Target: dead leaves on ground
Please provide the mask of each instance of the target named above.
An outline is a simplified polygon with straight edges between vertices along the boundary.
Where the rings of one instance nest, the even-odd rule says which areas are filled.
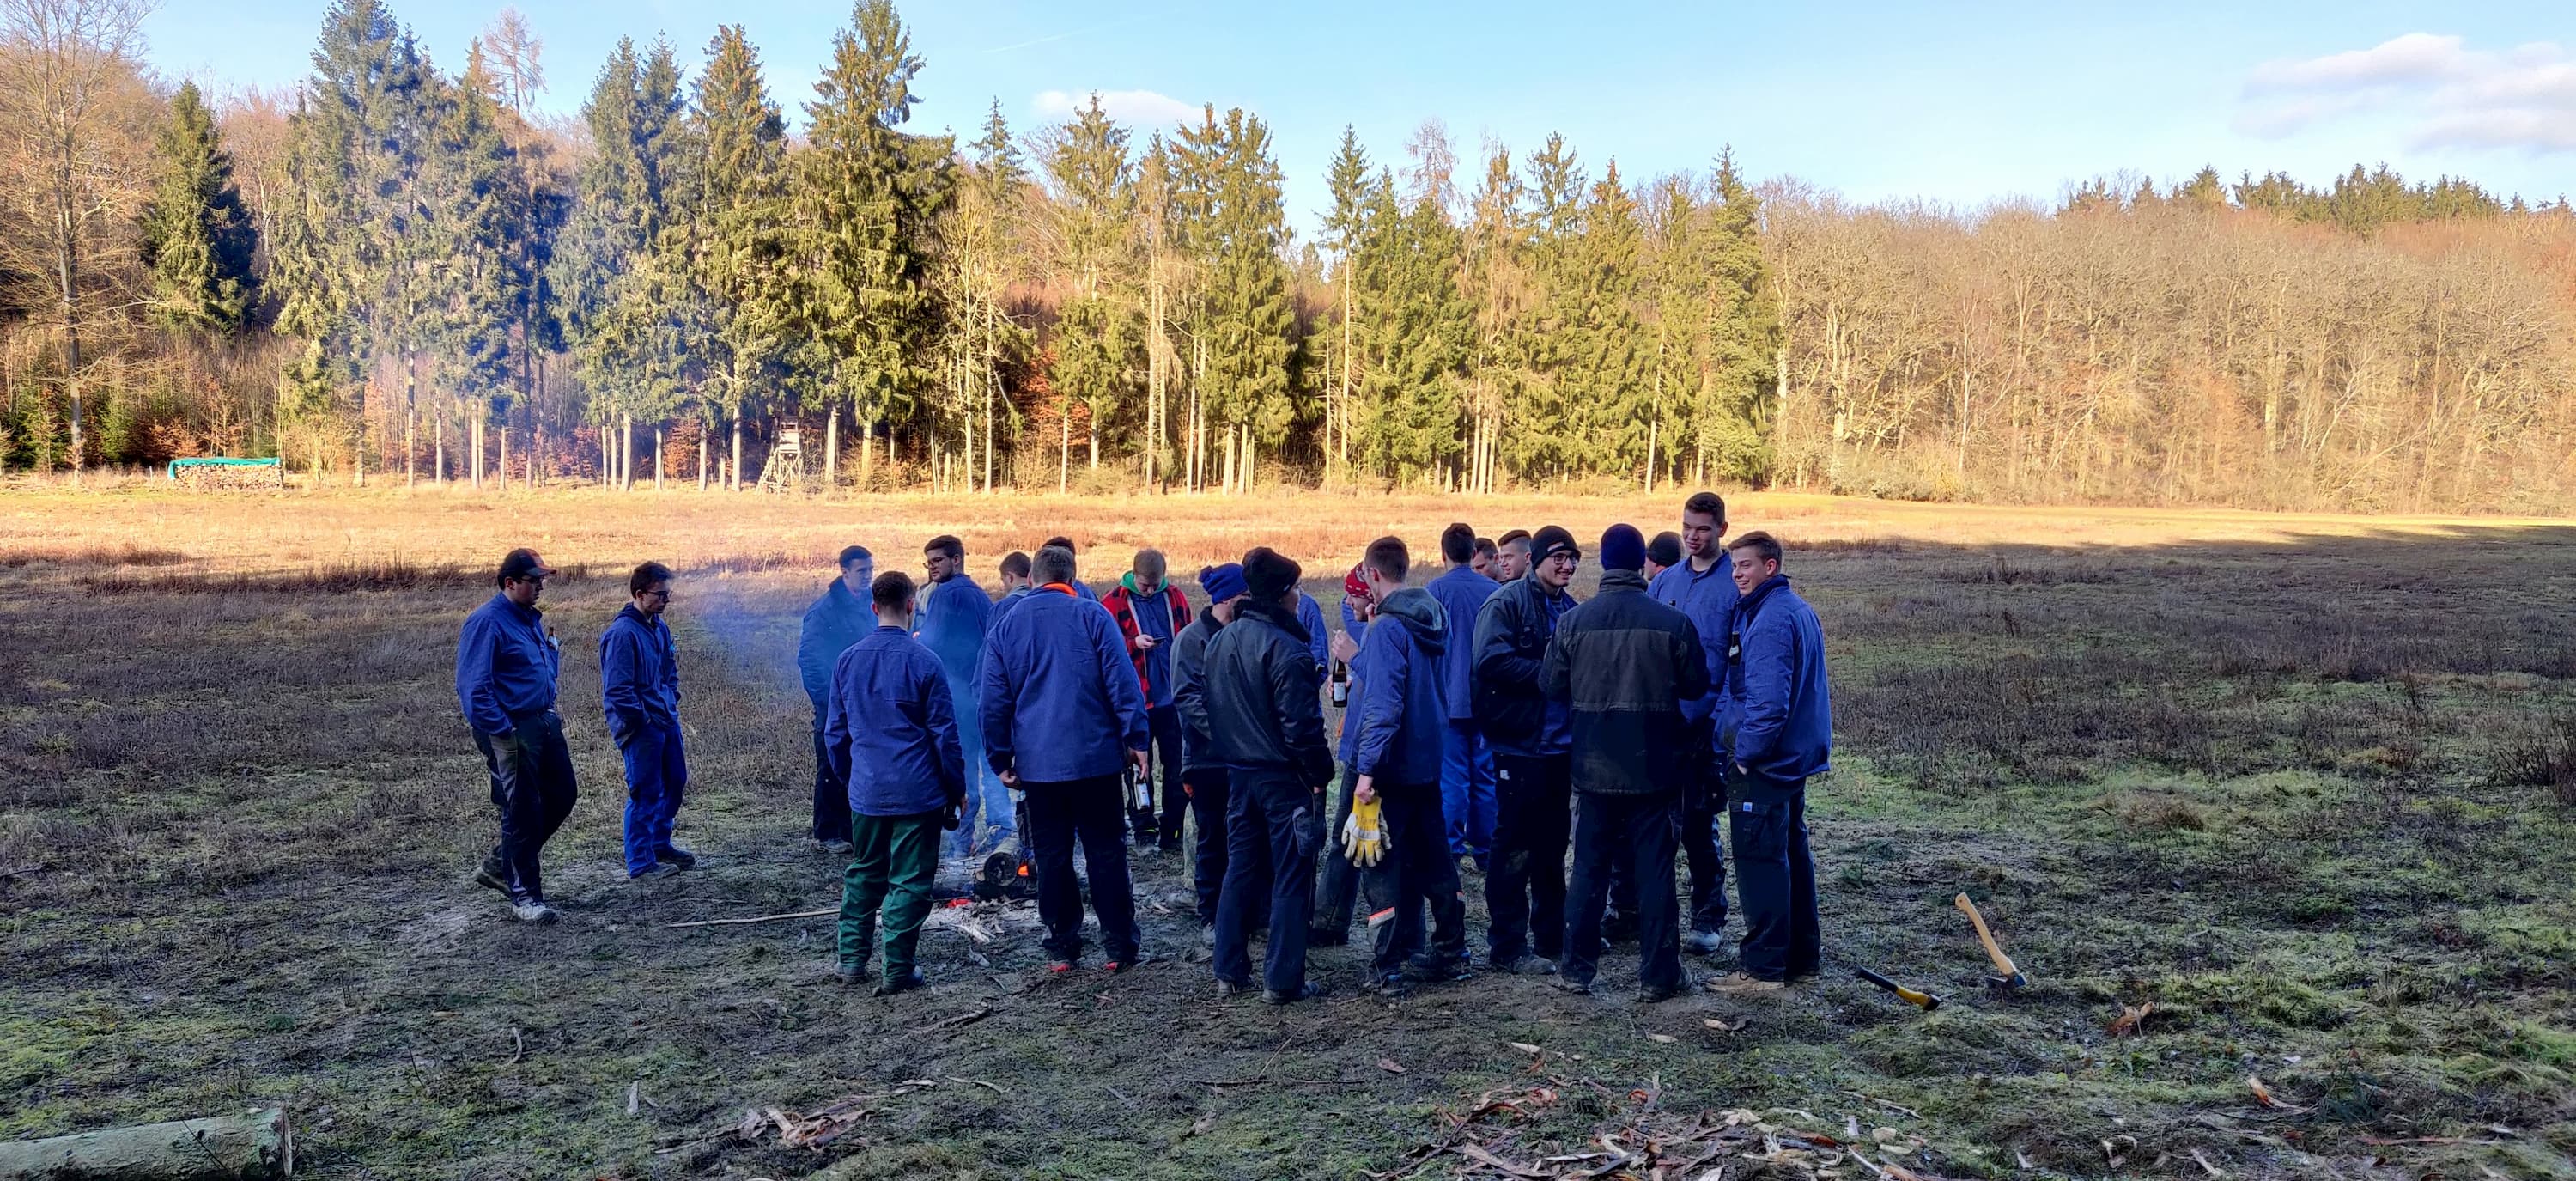
[[[1689,1112],[1660,1110],[1661,1087],[1652,1085],[1622,1093],[1590,1081],[1550,1077],[1550,1085],[1503,1088],[1483,1093],[1465,1112],[1440,1112],[1447,1129],[1439,1139],[1416,1148],[1397,1169],[1368,1175],[1378,1181],[1392,1181],[1421,1172],[1433,1159],[1447,1157],[1458,1178],[1519,1181],[1569,1181],[1576,1178],[1666,1178],[1680,1181],[1743,1171],[1732,1162],[1745,1162],[1766,1175],[1830,1179],[1857,1175],[1849,1165],[1883,1181],[1943,1181],[1894,1160],[1920,1150],[1924,1141],[1882,1128],[1861,1144],[1775,1122],[1778,1117],[1816,1118],[1809,1113],[1780,1109],[1762,1113],[1741,1109]],[[1588,1089],[1614,1113],[1577,1151],[1551,1153],[1523,1141],[1519,1126],[1555,1109],[1568,1090]],[[1512,1044],[1512,1049],[1538,1053],[1538,1048]]]
[[[2145,1020],[2155,1009],[2154,1003],[2150,1001],[2137,1005],[2122,1005],[2122,1012],[2106,1026],[2106,1034],[2113,1038],[2138,1035]]]

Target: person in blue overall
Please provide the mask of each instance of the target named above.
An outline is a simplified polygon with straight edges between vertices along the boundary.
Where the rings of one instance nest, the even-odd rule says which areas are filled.
[[[624,818],[625,870],[630,880],[664,876],[696,866],[696,856],[672,844],[673,827],[689,777],[679,719],[680,690],[675,645],[664,615],[672,599],[673,571],[659,562],[645,562],[630,574],[630,599],[600,636],[601,689],[606,723],[623,761],[628,801]]]
[[[881,954],[876,995],[888,996],[926,986],[916,955],[920,927],[931,908],[941,831],[957,828],[968,785],[944,664],[913,636],[917,589],[907,575],[894,570],[871,582],[870,601],[878,628],[843,651],[835,664],[826,722],[826,747],[845,786],[855,848],[845,875],[834,970],[845,984],[862,981],[872,952]]]
[[[813,750],[816,764],[809,837],[828,853],[850,852],[850,814],[845,802],[843,785],[834,778],[823,736],[832,673],[839,654],[875,629],[874,614],[868,602],[874,574],[872,553],[863,546],[851,545],[839,552],[838,574],[808,608],[801,619],[797,653],[798,675],[812,707]]]
[[[561,650],[536,607],[545,579],[555,573],[532,549],[511,550],[497,572],[498,593],[468,616],[461,627],[455,665],[455,684],[460,706],[486,764],[499,821],[499,841],[477,872],[476,883],[502,891],[520,922],[551,923],[560,917],[545,901],[538,859],[543,846],[569,816],[578,796],[574,771],[555,704]]]
[[[1681,848],[1690,874],[1689,929],[1682,947],[1695,954],[1710,955],[1721,949],[1728,916],[1725,869],[1718,842],[1716,817],[1726,810],[1726,789],[1722,770],[1728,752],[1715,741],[1715,722],[1726,692],[1725,654],[1738,595],[1731,565],[1721,545],[1727,525],[1725,504],[1717,494],[1701,491],[1684,501],[1678,558],[1650,581],[1649,596],[1684,613],[1694,625],[1709,663],[1710,690],[1705,696],[1683,703],[1683,715],[1695,753],[1686,765],[1698,772],[1683,785]]]
[[[925,543],[924,558],[928,587],[914,621],[917,639],[941,661],[952,702],[975,702],[981,660],[994,605],[990,596],[966,572],[963,542],[951,535],[941,535]],[[1015,817],[1005,789],[983,760],[980,710],[969,708],[956,711],[956,724],[971,782],[965,795],[958,830],[947,840],[951,852],[960,856],[994,848],[1016,833]]]
[[[1728,550],[1740,599],[1734,611],[1726,665],[1728,684],[1719,730],[1721,746],[1731,754],[1727,811],[1745,932],[1738,951],[1742,970],[1710,985],[1712,992],[1755,993],[1780,989],[1791,979],[1816,972],[1820,962],[1819,911],[1804,806],[1807,780],[1830,769],[1831,731],[1830,691],[1820,621],[1781,571],[1781,545],[1767,533],[1751,532],[1734,539]]]
[[[1446,843],[1453,859],[1472,857],[1480,872],[1487,867],[1495,813],[1493,767],[1490,748],[1473,720],[1472,681],[1474,652],[1469,633],[1483,604],[1500,585],[1473,568],[1475,537],[1470,525],[1455,523],[1443,530],[1439,542],[1447,570],[1429,582],[1425,590],[1441,605],[1454,633],[1441,656],[1446,709],[1440,789]]]

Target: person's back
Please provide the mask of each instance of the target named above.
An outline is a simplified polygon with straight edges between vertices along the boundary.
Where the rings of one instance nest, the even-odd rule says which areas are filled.
[[[1416,587],[1390,593],[1365,631],[1361,658],[1370,672],[1363,684],[1353,753],[1356,769],[1387,785],[1432,786],[1438,784],[1447,711],[1446,656],[1450,638],[1447,614],[1432,596]]]
[[[912,815],[940,810],[964,791],[963,755],[958,742],[955,706],[940,659],[899,627],[880,627],[846,649],[836,663],[827,732],[854,811],[877,816]]]
[[[1446,714],[1451,721],[1472,718],[1474,650],[1469,638],[1479,611],[1500,585],[1463,564],[1430,581],[1424,589],[1442,607],[1453,632],[1452,642],[1445,647],[1441,660]]]
[[[1318,684],[1309,638],[1291,610],[1277,603],[1248,598],[1238,607],[1237,619],[1210,639],[1206,655],[1206,695],[1213,755],[1230,770],[1287,772],[1314,786],[1332,778],[1332,754],[1324,735]]]
[[[996,771],[1013,770],[1019,780],[1052,783],[1119,775],[1127,760],[1125,750],[1142,747],[1148,739],[1142,695],[1110,615],[1096,604],[1050,586],[1032,593],[990,630],[982,676],[982,720],[987,756]]]
[[[1568,703],[1572,786],[1578,792],[1638,794],[1678,790],[1694,748],[1682,705],[1705,694],[1709,682],[1702,646],[1693,623],[1679,611],[1652,598],[1641,575],[1634,569],[1607,569],[1602,575],[1598,596],[1571,609],[1559,621],[1549,647],[1543,675],[1550,697]]]

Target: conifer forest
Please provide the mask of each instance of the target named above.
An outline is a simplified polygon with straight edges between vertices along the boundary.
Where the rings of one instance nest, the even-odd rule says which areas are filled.
[[[739,26],[715,26],[689,62],[669,40],[625,41],[591,79],[550,79],[538,38],[506,9],[459,61],[435,61],[384,0],[334,0],[315,27],[310,75],[290,91],[213,92],[142,65],[139,0],[0,0],[0,464],[13,477],[152,467],[183,456],[273,456],[317,484],[756,488],[792,429],[807,489],[1242,492],[1264,488],[1639,491],[1698,484],[1834,491],[1902,499],[2171,504],[2360,511],[2563,512],[2576,505],[2576,221],[2564,199],[2362,166],[2320,185],[2282,174],[2153,178],[2113,170],[2045,202],[1857,204],[1733,154],[1715,131],[1698,171],[1638,176],[1570,141],[1472,142],[1431,121],[1401,145],[1341,137],[1323,210],[1289,209],[1272,129],[1255,110],[1208,108],[1168,127],[1122,125],[1094,98],[1056,125],[1014,125],[997,97],[982,127],[935,134],[910,116],[940,67],[890,0],[860,0],[830,44],[754,45]],[[810,94],[778,93],[764,71],[781,54],[825,63]],[[587,88],[575,118],[540,114],[538,97],[563,84]]]

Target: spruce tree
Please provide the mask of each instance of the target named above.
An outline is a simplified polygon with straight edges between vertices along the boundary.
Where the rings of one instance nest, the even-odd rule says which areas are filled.
[[[241,326],[251,298],[254,233],[232,174],[232,159],[223,148],[212,116],[194,82],[184,82],[172,98],[169,115],[155,138],[153,193],[142,218],[142,260],[152,279],[154,320],[171,329],[230,334]]]
[[[1778,392],[1779,353],[1784,333],[1781,311],[1761,245],[1761,199],[1743,179],[1728,148],[1719,155],[1714,178],[1716,202],[1708,212],[1708,277],[1713,325],[1702,398],[1696,410],[1693,441],[1710,476],[1752,481],[1767,473],[1771,461],[1762,428],[1770,401]]]
[[[665,233],[665,252],[685,256],[693,310],[701,311],[707,331],[697,343],[705,373],[700,418],[711,429],[720,415],[733,424],[732,451],[739,466],[741,413],[756,390],[772,386],[781,374],[789,350],[795,312],[791,274],[792,233],[788,224],[786,139],[781,111],[768,94],[759,58],[739,25],[721,27],[707,48],[707,66],[697,82],[691,143],[697,154],[694,210]],[[699,480],[706,482],[706,441],[699,448]],[[827,444],[827,474],[835,450]]]
[[[1096,93],[1059,131],[1057,141],[1044,164],[1055,198],[1059,260],[1071,290],[1057,324],[1056,359],[1049,376],[1066,412],[1075,399],[1088,410],[1089,467],[1098,468],[1102,426],[1132,397],[1139,339],[1129,288],[1128,228],[1135,198],[1133,172],[1127,153],[1129,133],[1108,117]],[[1060,440],[1060,489],[1066,481],[1070,452],[1070,416],[1067,412]]]

